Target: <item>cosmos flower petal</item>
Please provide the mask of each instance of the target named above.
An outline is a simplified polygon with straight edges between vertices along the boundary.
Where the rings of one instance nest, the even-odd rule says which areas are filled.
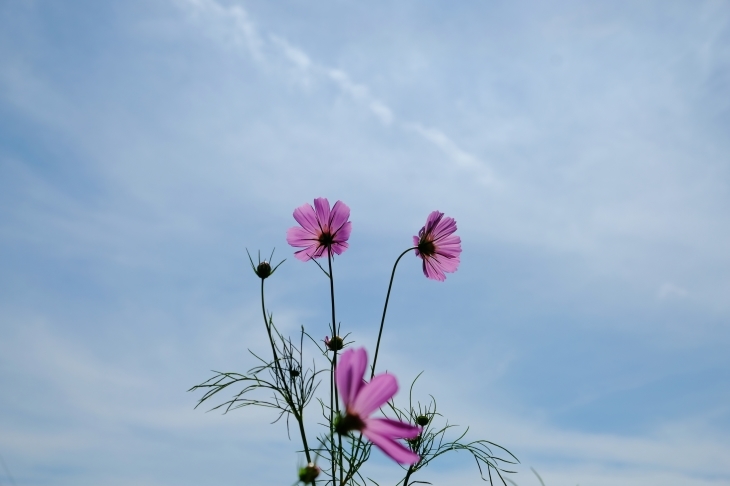
[[[454,219],[449,217],[446,217],[439,221],[439,222],[433,230],[432,232],[434,241],[438,241],[445,236],[448,236],[454,233],[457,229],[456,223]]]
[[[438,211],[434,211],[429,214],[424,230],[425,232],[429,233],[433,232],[435,228],[438,224],[441,219],[445,214]]]
[[[459,258],[451,258],[437,257],[435,260],[437,264],[443,272],[455,272],[459,266],[460,262]]]
[[[295,258],[296,258],[301,261],[305,262],[313,258],[315,258],[314,254],[316,249],[314,247],[310,247],[302,250],[300,250],[294,253]]]
[[[325,198],[316,198],[314,201],[314,205],[317,219],[322,231],[330,231],[329,221],[330,219],[330,206],[328,200]]]
[[[349,221],[341,225],[335,236],[335,242],[342,243],[348,240],[350,236],[351,232],[352,225]]]
[[[293,214],[294,218],[302,227],[313,235],[317,235],[319,231],[319,226],[317,222],[317,218],[314,210],[310,204],[306,203],[295,209]]]
[[[349,246],[348,243],[343,242],[341,243],[333,243],[331,247],[334,253],[340,255],[338,254],[342,254]]]
[[[438,243],[438,248],[440,252],[447,251],[460,251],[461,247],[461,238],[455,235],[451,235],[446,237],[441,238]]]
[[[366,426],[362,432],[370,441],[381,449],[388,456],[400,464],[415,464],[420,460],[420,456],[395,440],[393,434],[397,434],[400,429],[391,425],[391,421],[387,419],[368,419]],[[420,429],[416,428],[416,436]]]
[[[313,246],[318,244],[318,240],[312,233],[305,229],[300,227],[291,227],[287,232],[286,238],[289,245],[296,247],[308,247]]]
[[[436,255],[441,260],[454,260],[458,261],[460,260],[459,256],[460,252],[457,250],[453,250],[448,249],[444,250],[440,250]]]
[[[339,227],[338,231],[334,235],[334,241],[339,243],[340,242],[344,242],[348,240],[350,236],[352,227],[352,223],[348,221]]]
[[[363,379],[367,366],[368,359],[366,350],[363,347],[358,349],[349,349],[342,354],[335,370],[335,379],[341,396],[346,408],[350,408],[354,402],[364,385]]]
[[[333,234],[336,235],[336,240],[340,235],[340,231],[345,224],[349,224],[348,220],[350,216],[350,208],[344,203],[338,200],[333,207],[330,214],[328,224]],[[347,237],[343,238],[346,240],[349,235],[348,231]]]
[[[409,423],[387,418],[369,418],[366,422],[366,426],[365,428],[375,432],[382,436],[392,439],[411,439],[417,437],[421,432],[421,427]]]
[[[396,378],[392,375],[388,374],[382,374],[375,377],[361,389],[355,400],[351,405],[352,411],[362,417],[368,416],[392,398],[398,390],[398,386]]]
[[[439,281],[445,281],[445,275],[440,266],[434,258],[428,258],[423,260],[423,273],[427,278]]]

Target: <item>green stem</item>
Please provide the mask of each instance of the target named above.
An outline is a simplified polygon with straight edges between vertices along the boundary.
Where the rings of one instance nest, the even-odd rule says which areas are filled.
[[[264,285],[265,279],[261,278],[261,299],[262,311],[263,317],[267,332],[271,347],[274,360],[275,369],[282,383],[285,383],[285,379],[281,368],[273,338],[271,330],[271,324],[267,318],[265,308],[264,289]]]
[[[288,404],[299,425],[300,432],[303,443],[304,450],[308,463],[312,462],[303,423],[303,409],[300,413],[297,409],[291,397],[291,393],[286,388],[286,384],[285,377],[281,368],[271,330],[271,323],[267,320],[265,307],[264,290],[264,283],[265,279],[261,278],[261,296],[262,312],[274,359],[275,369],[284,388],[283,393]]]
[[[396,269],[399,262],[402,257],[407,253],[412,250],[416,249],[416,246],[408,249],[401,253],[395,262],[391,275],[387,293],[385,303],[381,320],[379,332],[372,366],[371,371],[371,381],[374,376],[376,364],[381,340],[388,304],[393,282]]]
[[[413,472],[413,465],[411,465],[408,470],[406,476],[405,475],[403,486],[408,486],[408,481],[410,477]]]
[[[331,361],[330,386],[330,431],[333,435],[334,431],[334,406],[333,402],[334,380],[334,366]],[[334,447],[334,440],[331,440],[330,443],[331,467],[332,475],[332,482],[333,486],[334,486],[335,482],[336,466],[335,468],[336,461],[335,456],[336,458]]]
[[[336,320],[335,306],[334,283],[332,267],[332,250],[328,247],[328,265],[330,285],[331,307],[332,329],[332,339],[338,336]],[[337,366],[338,351],[334,345],[333,353],[333,357],[331,369],[331,408],[333,404],[337,416],[340,413],[337,384],[334,376],[334,372]],[[339,468],[340,478],[340,484],[343,485],[342,450],[342,437],[338,433],[338,439],[337,464]],[[334,483],[334,473],[335,471],[333,467],[333,485]],[[333,464],[334,466],[334,457]]]
[[[387,293],[378,336],[371,372],[371,381],[374,375],[377,359],[383,330],[386,313],[395,273],[399,260],[407,253],[417,247],[412,247],[401,253],[395,262],[391,275]],[[359,435],[356,447],[357,454],[359,453],[362,442],[362,435]],[[407,479],[410,475],[410,471],[406,477]],[[348,472],[348,478],[350,477]]]

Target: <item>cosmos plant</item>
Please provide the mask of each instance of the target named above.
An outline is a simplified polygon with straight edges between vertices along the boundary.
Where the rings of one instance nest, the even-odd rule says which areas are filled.
[[[465,439],[468,428],[452,439],[449,435],[457,429],[437,412],[435,397],[425,404],[413,401],[414,379],[411,385],[408,406],[398,407],[393,399],[399,388],[396,375],[389,373],[376,374],[376,367],[389,300],[397,266],[403,256],[412,251],[421,261],[423,274],[429,279],[444,282],[447,274],[455,272],[460,264],[461,244],[455,220],[438,211],[429,214],[424,225],[413,238],[413,244],[396,258],[390,277],[369,375],[367,351],[348,340],[349,334],[344,334],[336,317],[333,267],[334,257],[345,254],[352,228],[349,207],[339,200],[331,207],[327,198],[316,198],[313,205],[304,204],[295,209],[293,215],[298,225],[287,230],[286,241],[296,249],[294,257],[303,262],[314,262],[328,280],[331,319],[327,331],[318,329],[315,338],[302,327],[296,338],[283,335],[274,324],[273,314],[267,310],[265,298],[265,281],[272,276],[283,262],[272,265],[273,251],[267,261],[249,259],[254,273],[260,280],[261,309],[270,356],[264,357],[252,353],[258,364],[244,373],[220,372],[190,390],[203,392],[197,406],[221,396],[222,391],[234,393],[212,408],[226,412],[250,406],[266,407],[276,411],[274,423],[284,419],[291,440],[293,424],[299,441],[300,467],[292,473],[293,483],[330,486],[379,484],[364,472],[374,446],[404,471],[396,486],[430,483],[412,478],[436,459],[451,451],[462,451],[472,456],[484,481],[506,485],[504,473],[511,473],[505,467],[518,461],[507,449],[485,440],[469,441]],[[321,418],[305,420],[305,413],[313,403]],[[307,433],[313,421],[319,421],[319,431],[313,436]],[[303,357],[313,348],[315,359]],[[318,369],[317,360],[325,364]]]

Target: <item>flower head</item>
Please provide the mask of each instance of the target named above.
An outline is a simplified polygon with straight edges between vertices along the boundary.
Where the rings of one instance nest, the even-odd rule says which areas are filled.
[[[455,272],[460,262],[459,256],[462,250],[460,237],[453,234],[457,229],[455,220],[450,217],[444,217],[444,213],[434,211],[429,214],[426,224],[419,232],[418,236],[413,236],[413,241],[416,248],[416,256],[423,259],[423,273],[430,279],[445,281],[445,272]]]
[[[345,415],[341,417],[335,426],[337,433],[344,434],[354,430],[359,431],[387,455],[400,464],[414,464],[421,460],[419,456],[400,443],[395,439],[413,439],[420,434],[421,428],[408,423],[386,418],[371,418],[370,415],[392,398],[398,390],[397,379],[391,374],[381,374],[376,376],[367,384],[363,379],[368,360],[366,349],[361,348],[345,350],[335,371],[335,379],[345,406]]]
[[[293,214],[294,218],[302,227],[291,227],[287,232],[287,241],[292,247],[304,248],[294,253],[295,257],[303,262],[326,255],[328,251],[341,255],[348,247],[347,241],[351,232],[351,224],[348,220],[350,215],[349,207],[338,200],[331,209],[328,200],[324,198],[316,198],[314,202],[314,207],[306,203],[296,209]]]

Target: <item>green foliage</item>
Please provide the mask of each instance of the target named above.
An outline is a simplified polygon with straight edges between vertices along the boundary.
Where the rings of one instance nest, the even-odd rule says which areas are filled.
[[[389,403],[390,409],[398,420],[423,425],[422,433],[414,439],[406,441],[411,449],[421,457],[420,461],[408,467],[400,466],[407,471],[404,479],[397,484],[407,486],[414,484],[431,484],[423,481],[410,481],[411,476],[427,466],[438,457],[453,451],[462,451],[471,454],[479,470],[481,478],[493,484],[492,470],[504,486],[506,486],[505,478],[501,474],[516,472],[504,469],[504,465],[520,463],[518,459],[508,450],[492,442],[486,440],[464,441],[469,429],[468,427],[454,439],[447,439],[446,434],[452,429],[457,429],[458,425],[450,424],[437,410],[437,404],[435,398],[430,394],[430,401],[425,405],[418,401],[414,407],[413,396],[413,389],[421,373],[412,382],[409,392],[409,403],[407,407],[397,408],[393,402]],[[507,455],[501,458],[494,454],[493,448]],[[487,477],[483,476],[486,468]]]

